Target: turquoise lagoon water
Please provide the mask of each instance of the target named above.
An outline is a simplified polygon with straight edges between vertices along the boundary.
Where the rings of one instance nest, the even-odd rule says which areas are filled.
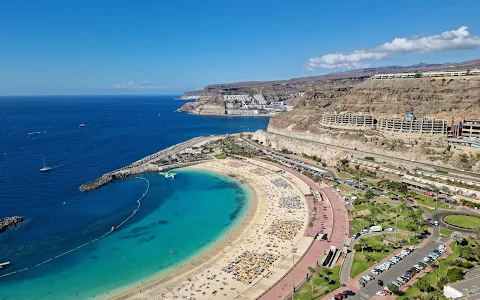
[[[0,275],[28,267],[28,271],[12,276],[0,278],[0,299],[86,299],[143,280],[190,257],[216,240],[240,219],[248,201],[246,191],[229,178],[199,171],[181,170],[180,175],[173,180],[168,180],[160,175],[150,174],[144,176],[150,180],[150,190],[143,200],[140,211],[119,230],[99,241],[40,267],[34,267],[38,263],[83,244],[104,234],[131,214],[136,207],[136,199],[140,198],[146,187],[146,181],[133,178],[115,182],[95,191],[85,193],[78,190],[80,185],[164,148],[196,136],[239,132],[247,130],[265,129],[269,118],[253,117],[232,118],[228,117],[200,117],[174,111],[185,102],[164,96],[43,96],[39,97],[0,97],[0,217],[18,215],[25,217],[25,222],[19,227],[0,234],[0,262],[11,261],[12,265],[0,271]],[[44,174],[38,171],[42,164],[42,155],[53,170]],[[78,128],[84,122],[86,127]]]
[[[232,179],[223,175],[199,170],[181,169],[175,179],[168,179],[156,174],[149,174],[142,176],[150,181],[150,188],[137,215],[124,227],[103,239],[77,251],[37,268],[26,271],[24,275],[16,275],[0,283],[0,299],[81,299],[90,298],[146,279],[188,259],[206,249],[243,217],[248,209],[248,191]],[[101,232],[107,232],[115,220],[129,215],[136,206],[135,200],[141,196],[147,185],[145,181],[133,178],[114,183],[94,192],[103,195],[117,195],[117,200],[125,205],[123,216],[109,218],[93,225],[95,227],[103,227]],[[93,230],[94,235],[84,231],[78,241],[68,238],[64,241],[58,241],[59,249],[64,251],[76,246],[86,239],[85,235],[95,238],[98,230]],[[75,203],[61,208],[66,211],[76,211],[88,203]],[[23,278],[28,272],[32,272],[34,276]],[[171,255],[170,248],[176,253]],[[33,263],[36,259],[28,258]],[[53,250],[51,243],[48,248]]]

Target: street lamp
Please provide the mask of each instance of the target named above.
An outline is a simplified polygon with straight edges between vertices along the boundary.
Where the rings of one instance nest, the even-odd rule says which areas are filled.
[[[292,248],[292,300],[294,300],[295,287],[294,280],[294,268],[295,266],[294,255],[297,249],[298,248]]]

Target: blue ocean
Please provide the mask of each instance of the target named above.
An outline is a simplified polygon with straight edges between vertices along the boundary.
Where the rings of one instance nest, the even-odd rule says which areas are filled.
[[[113,183],[93,192],[80,192],[79,186],[108,172],[172,145],[196,136],[229,133],[267,128],[268,117],[202,117],[175,112],[184,102],[173,100],[173,96],[41,96],[36,97],[0,97],[0,217],[19,215],[26,219],[20,226],[0,234],[0,262],[10,261],[12,265],[0,270],[0,275],[28,268],[26,271],[0,278],[0,299],[83,299],[97,297],[125,286],[139,282],[187,260],[212,244],[242,219],[249,206],[248,190],[230,178],[214,173],[192,170],[181,170],[173,180],[157,174],[142,174],[147,181],[133,177]],[[98,238],[130,216],[137,207],[136,201],[147,191],[138,212],[119,229],[99,240],[37,267],[37,264]],[[50,172],[40,173],[44,158],[47,166],[54,167]]]

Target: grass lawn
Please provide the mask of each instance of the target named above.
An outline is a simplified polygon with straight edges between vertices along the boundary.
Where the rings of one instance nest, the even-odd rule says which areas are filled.
[[[379,261],[386,257],[390,254],[390,251],[381,253],[382,252],[366,252],[356,251],[355,253],[353,262],[352,267],[350,273],[350,277],[353,278],[359,274],[366,270],[375,264]],[[367,261],[365,258],[365,254],[369,255],[370,256],[375,260],[372,261]]]
[[[430,214],[435,212],[435,210],[433,209],[431,209],[427,207],[420,207],[420,209],[421,209],[427,213],[428,213]]]
[[[389,251],[381,252],[371,252],[363,251],[365,252],[357,251],[355,253],[354,258],[352,266],[350,273],[351,278],[353,278],[359,274],[366,270],[377,262],[381,260],[387,256],[391,253],[391,249],[386,249]],[[370,246],[375,245],[382,244],[384,238],[380,235],[381,236],[375,236],[362,239],[365,240],[366,244]],[[366,254],[374,259],[371,261],[366,261]]]
[[[369,227],[370,223],[367,221],[366,220],[357,218],[352,221],[352,232],[355,233],[361,232],[362,229],[367,229],[365,228]]]
[[[479,217],[464,215],[448,215],[443,218],[443,221],[451,225],[469,229],[473,229],[480,226],[480,219]]]
[[[378,187],[379,186],[378,182],[363,182],[366,184],[372,186]]]
[[[337,175],[342,178],[347,179],[353,178],[354,177],[350,174],[346,172],[342,171],[338,172],[337,171]]]
[[[419,204],[424,205],[430,207],[438,208],[443,209],[449,209],[450,207],[446,204],[438,200],[438,201],[431,197],[424,195],[416,193],[414,196],[415,199]]]
[[[224,154],[219,154],[214,156],[216,157],[214,158],[221,159],[225,159],[226,157],[226,155]]]
[[[295,297],[295,299],[300,300],[305,300],[318,299],[322,296],[340,287],[340,266],[336,266],[331,269],[328,269],[332,274],[327,274],[327,268],[320,268],[317,273],[298,293]],[[325,278],[328,278],[330,282],[326,282]],[[313,285],[313,294],[312,291],[312,283]]]
[[[360,211],[368,209],[368,203],[361,203],[363,204],[354,205],[356,211]]]
[[[454,231],[449,229],[443,228],[441,226],[440,231],[440,235],[444,237],[445,236],[450,236]]]

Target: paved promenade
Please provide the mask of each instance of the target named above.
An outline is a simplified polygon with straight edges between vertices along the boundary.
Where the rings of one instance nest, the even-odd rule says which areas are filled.
[[[315,240],[305,255],[301,258],[295,257],[295,260],[300,259],[296,264],[294,270],[294,276],[295,286],[299,286],[304,282],[309,271],[308,267],[316,267],[318,261],[320,261],[326,252],[331,246],[335,246],[341,250],[345,237],[348,233],[346,210],[342,201],[334,191],[330,189],[322,189],[312,180],[306,176],[289,168],[268,161],[260,160],[263,162],[268,163],[282,169],[287,172],[296,176],[306,183],[312,190],[319,192],[323,200],[319,200],[320,205],[317,205],[317,218],[318,222],[315,222],[314,227],[320,233],[324,232],[328,234],[329,241],[321,240]],[[280,299],[284,299],[290,295],[292,290],[292,270],[290,272],[268,290],[268,291],[258,298],[263,300]],[[313,215],[313,198],[308,202],[311,218]],[[306,231],[306,235],[311,233]]]

